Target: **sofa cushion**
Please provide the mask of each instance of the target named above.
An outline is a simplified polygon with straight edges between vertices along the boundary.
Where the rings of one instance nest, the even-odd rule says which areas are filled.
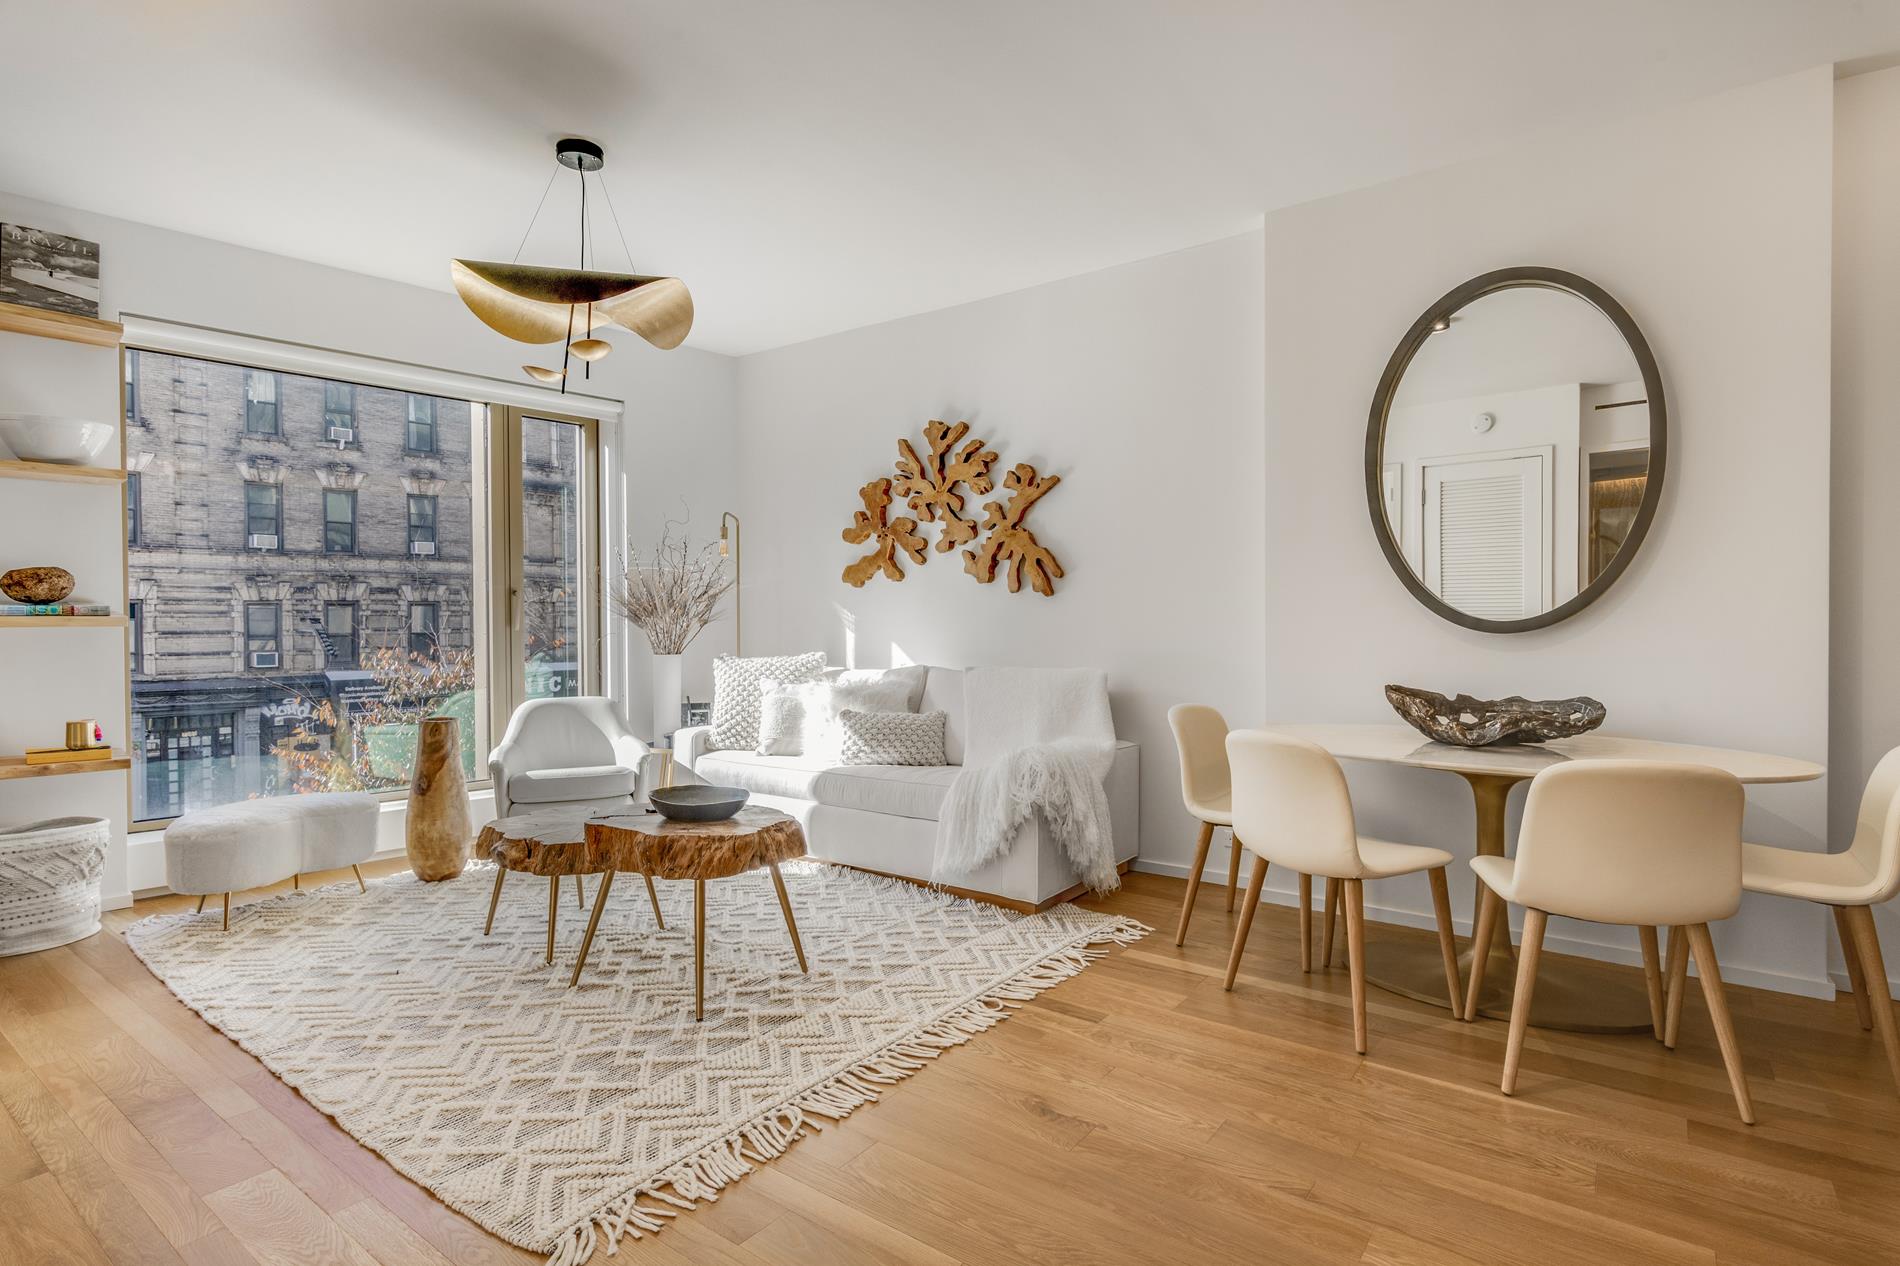
[[[945,712],[945,760],[952,765],[961,765],[964,760],[964,739],[967,727],[964,696],[964,670],[932,666],[928,670],[923,695],[917,710]]]
[[[955,766],[894,766],[860,765],[846,767],[829,764],[820,758],[761,756],[751,752],[707,752],[694,766],[695,775],[713,784],[740,787],[756,794],[812,802],[901,817],[936,820],[950,784],[961,771]]]
[[[633,794],[638,774],[633,770],[616,764],[524,771],[510,776],[507,790],[509,799],[516,804],[534,804],[582,800]]]

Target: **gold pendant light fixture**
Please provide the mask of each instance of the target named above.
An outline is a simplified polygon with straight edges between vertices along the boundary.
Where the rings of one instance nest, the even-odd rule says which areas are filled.
[[[525,363],[522,368],[532,379],[565,389],[571,357],[581,361],[584,376],[613,346],[594,332],[616,326],[632,331],[662,351],[678,347],[689,333],[694,315],[691,295],[680,279],[589,269],[591,234],[587,211],[587,175],[604,167],[604,150],[592,142],[569,137],[556,143],[556,163],[576,173],[580,183],[580,268],[570,269],[524,265],[517,260],[505,263],[458,259],[451,261],[451,280],[467,307],[488,326],[508,338],[531,344],[563,343],[562,364],[558,369]],[[624,251],[625,240],[609,196],[606,200]],[[540,212],[539,205],[529,225],[529,235]]]

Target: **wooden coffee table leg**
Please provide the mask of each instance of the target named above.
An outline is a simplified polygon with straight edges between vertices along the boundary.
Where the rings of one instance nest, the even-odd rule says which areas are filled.
[[[769,867],[772,878],[801,973],[807,973],[808,969],[787,890],[777,863],[772,863]]]
[[[484,937],[492,933],[492,926],[507,869],[498,864],[496,876],[484,928]]]
[[[549,880],[547,936],[545,962],[550,965],[553,961],[558,915],[560,877],[554,874]]]
[[[584,892],[584,884],[583,877],[577,874],[575,876],[577,909],[586,911],[586,902]]]
[[[694,880],[695,933],[695,1021],[703,1020],[703,997],[705,945],[705,880]]]
[[[665,925],[653,878],[650,874],[643,874],[646,888],[657,925],[660,930],[665,930]]]
[[[569,983],[569,989],[576,985],[586,963],[594,936],[607,902],[615,872],[609,869],[601,875],[596,897]]]

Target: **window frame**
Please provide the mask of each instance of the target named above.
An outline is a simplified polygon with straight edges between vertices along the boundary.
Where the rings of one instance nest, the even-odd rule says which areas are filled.
[[[126,477],[126,508],[127,526],[126,543],[128,548],[141,546],[143,533],[141,472],[128,471]]]
[[[283,498],[281,485],[264,481],[247,480],[244,485],[245,489],[243,550],[247,552],[284,552],[283,520]],[[251,489],[268,489],[272,496],[274,521],[272,531],[268,533],[252,531],[254,525]],[[273,551],[253,551],[249,543],[251,538],[258,535],[270,535],[275,537],[277,543]]]
[[[280,438],[282,434],[282,402],[283,390],[282,373],[273,370],[245,367],[245,406],[243,432],[247,435]],[[253,394],[252,383],[267,377],[273,386],[270,401],[259,401]],[[256,413],[260,406],[268,403],[270,424],[268,428],[256,425]]]
[[[245,600],[242,605],[244,645],[244,672],[283,672],[283,603],[277,600]],[[272,617],[272,632],[267,638],[252,632],[252,612],[269,610]],[[253,656],[258,653],[276,653],[279,658],[278,668],[274,669],[259,669],[252,666]]]
[[[413,601],[408,604],[407,621],[408,650],[411,655],[425,654],[433,655],[439,651],[441,630],[440,602],[433,600]],[[430,612],[424,628],[417,628],[417,615],[424,610]],[[417,637],[427,638],[427,648],[417,648]]]
[[[341,443],[353,448],[361,445],[357,436],[356,383],[326,378],[322,378],[321,438],[326,443]],[[347,388],[347,403],[341,408],[332,406],[332,388]],[[331,429],[339,427],[350,430],[352,435],[351,440],[346,442],[332,440],[330,436]],[[341,416],[345,421],[336,421]]]
[[[122,362],[122,415],[126,426],[142,426],[140,418],[141,402],[139,388],[139,352],[135,349],[126,349]]]
[[[406,394],[404,433],[404,450],[406,454],[435,456],[439,449],[439,434],[437,426],[437,399],[433,397],[411,392]],[[418,426],[426,428],[428,442],[426,446],[419,445],[415,442]],[[426,419],[418,418],[416,410],[418,403],[427,404]]]
[[[439,546],[439,498],[438,494],[407,493],[407,553],[413,555],[413,546],[420,543]],[[424,503],[428,506],[427,524],[418,524],[416,508]],[[428,534],[426,539],[417,536],[418,529],[425,527]]]
[[[324,488],[322,492],[323,529],[322,552],[327,555],[341,554],[354,555],[358,553],[358,499],[357,490]],[[345,498],[348,514],[347,520],[336,520],[331,517],[331,497]],[[348,527],[348,542],[346,546],[332,548],[332,528],[338,526]]]
[[[338,640],[339,634],[331,625],[331,613],[337,610],[347,610],[350,628],[346,635],[350,652],[347,658],[334,657],[326,650],[323,657],[325,670],[334,667],[355,669],[361,667],[360,607],[355,600],[325,600],[322,605],[322,626],[332,645]]]

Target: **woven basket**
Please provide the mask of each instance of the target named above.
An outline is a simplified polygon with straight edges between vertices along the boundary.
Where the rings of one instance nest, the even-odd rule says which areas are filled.
[[[110,834],[110,824],[102,818],[66,817],[0,831],[0,956],[23,954],[59,946],[91,935],[100,929],[101,880]]]

